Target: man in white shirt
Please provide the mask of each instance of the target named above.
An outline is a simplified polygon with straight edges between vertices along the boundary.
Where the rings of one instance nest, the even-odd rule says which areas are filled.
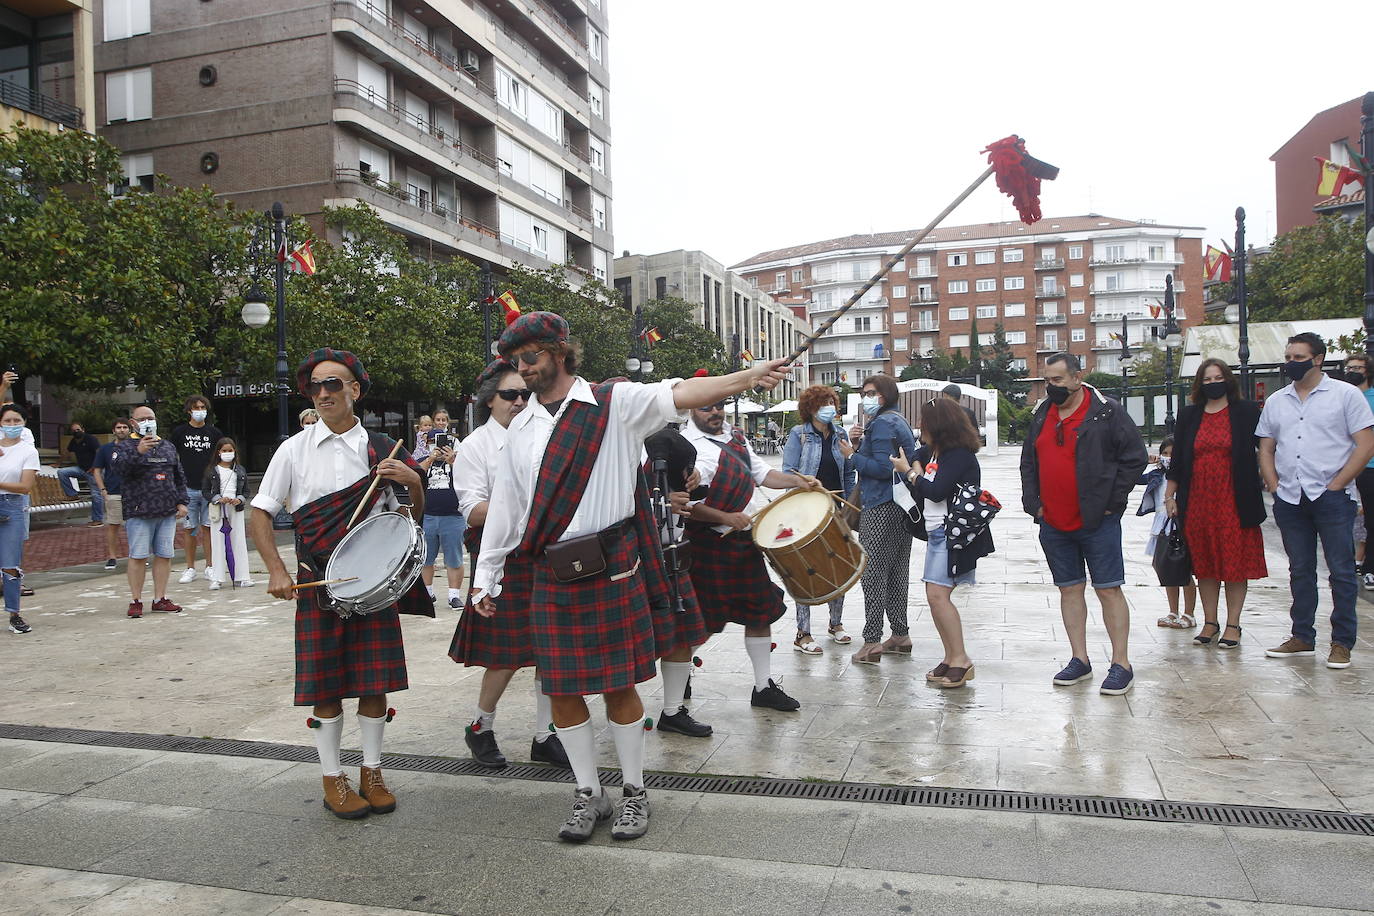
[[[271,519],[285,506],[294,509],[297,534],[296,554],[300,574],[320,579],[329,554],[346,533],[346,524],[369,483],[374,463],[378,478],[406,487],[417,515],[423,512],[423,484],[418,465],[405,453],[389,459],[391,440],[383,436],[371,437],[354,414],[354,404],[371,386],[362,362],[351,352],[325,348],[315,351],[297,370],[298,386],[319,412],[321,421],[305,428],[277,448],[252,503],[251,533],[270,575],[268,592],[280,599],[296,599],[296,705],[313,705],[315,737],[322,770],[325,807],[338,817],[350,819],[394,810],[397,801],[383,781],[380,766],[388,693],[406,689],[408,683],[398,610],[433,616],[433,602],[418,581],[397,605],[368,614],[342,618],[327,605],[324,588],[293,590],[294,582],[276,548]],[[343,698],[358,697],[357,715],[363,754],[359,794],[352,789],[339,764]],[[391,486],[381,486],[372,512],[396,505]]]
[[[643,786],[644,707],[634,685],[654,677],[656,656],[650,594],[654,581],[640,565],[661,562],[640,468],[643,440],[688,408],[716,402],[757,384],[771,390],[788,374],[782,359],[721,378],[675,379],[653,384],[612,383],[593,386],[575,375],[578,356],[567,322],[553,313],[537,312],[522,316],[503,332],[497,350],[514,364],[537,399],[511,422],[502,470],[491,499],[475,574],[473,600],[479,613],[496,614],[506,560],[519,550],[534,560],[534,580],[529,615],[544,690],[551,696],[554,722],[577,782],[572,813],[558,835],[575,843],[590,838],[596,825],[617,814],[598,779],[593,732],[584,696],[602,694],[622,772],[624,798],[611,830],[614,839],[634,839],[648,831],[649,805]],[[666,583],[660,567],[656,580]]]
[[[502,606],[514,611],[487,617],[476,613],[469,602],[463,609],[448,654],[457,663],[484,668],[475,714],[464,730],[464,738],[475,762],[497,770],[508,764],[497,743],[494,727],[498,702],[518,669],[535,665],[528,615],[522,612],[528,605],[532,569],[528,563],[508,563],[503,582]],[[494,484],[498,477],[509,424],[527,405],[532,395],[512,363],[495,359],[477,378],[475,399],[479,417],[485,412],[490,417],[460,444],[454,464],[454,483],[458,492],[459,508],[469,523],[463,539],[471,554],[471,567],[475,569]],[[568,760],[558,736],[550,730],[553,722],[550,700],[542,691],[537,671],[535,679],[535,719],[530,760],[568,767]]]

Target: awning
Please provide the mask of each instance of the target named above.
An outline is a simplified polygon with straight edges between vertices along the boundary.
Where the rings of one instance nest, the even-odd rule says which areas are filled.
[[[797,400],[786,400],[764,411],[766,413],[784,413],[797,411],[799,406]]]

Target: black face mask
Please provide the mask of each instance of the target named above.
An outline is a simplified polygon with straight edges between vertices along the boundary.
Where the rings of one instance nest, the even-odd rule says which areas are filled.
[[[1200,387],[1203,394],[1207,399],[1212,400],[1223,398],[1227,395],[1229,386],[1226,381],[1215,381],[1205,383]]]
[[[1069,399],[1071,392],[1069,388],[1065,386],[1060,386],[1046,383],[1046,395],[1049,400],[1056,405],[1062,405]]]
[[[1353,385],[1359,386],[1364,384],[1366,380],[1366,373],[1359,371],[1347,371],[1344,377],[1347,382]]]
[[[1313,359],[1309,359],[1300,361],[1292,361],[1285,363],[1283,370],[1286,376],[1295,382],[1299,381],[1313,368],[1314,364]]]
[[[72,439],[81,439],[84,435],[84,430],[74,430],[72,433]]]

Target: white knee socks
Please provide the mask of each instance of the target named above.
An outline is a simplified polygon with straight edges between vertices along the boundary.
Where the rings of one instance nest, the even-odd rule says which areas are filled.
[[[359,713],[357,717],[360,728],[363,759],[362,766],[375,769],[380,767],[384,732],[386,723],[385,716],[374,718],[368,717]]]
[[[596,765],[594,733],[590,718],[580,724],[565,728],[560,727],[556,729],[568,758],[579,788],[590,789],[595,796],[602,792]]]
[[[679,662],[661,661],[661,671],[663,682],[663,715],[675,715],[684,704],[686,687],[689,681],[691,666],[691,662]]]
[[[542,691],[542,682],[536,678],[534,684],[535,698],[536,702],[534,739],[538,742],[543,742],[552,734],[550,727],[553,721],[552,717],[551,702],[548,696]]]
[[[339,757],[342,729],[342,714],[331,718],[315,717],[320,727],[313,729],[323,776],[336,776],[342,773]]]
[[[771,673],[770,659],[772,642],[771,637],[753,637],[745,636],[744,641],[746,650],[753,667],[756,689],[763,690],[767,688]]]
[[[623,776],[622,783],[626,786],[643,787],[643,768],[645,727],[642,719],[638,719],[630,723],[622,724],[613,721],[609,722]]]
[[[476,713],[472,721],[474,725],[480,722],[481,730],[489,731],[494,729],[495,711],[489,712],[479,706],[475,707]]]

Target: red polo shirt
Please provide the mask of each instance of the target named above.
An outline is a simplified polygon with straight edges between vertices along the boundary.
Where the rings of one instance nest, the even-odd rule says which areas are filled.
[[[1076,444],[1078,428],[1086,416],[1090,395],[1086,389],[1081,389],[1083,397],[1080,405],[1070,416],[1062,419],[1062,438],[1056,431],[1061,428],[1061,418],[1058,406],[1052,404],[1048,409],[1045,421],[1035,443],[1037,451],[1039,480],[1044,522],[1061,531],[1081,530],[1083,524],[1079,504],[1076,468]]]

